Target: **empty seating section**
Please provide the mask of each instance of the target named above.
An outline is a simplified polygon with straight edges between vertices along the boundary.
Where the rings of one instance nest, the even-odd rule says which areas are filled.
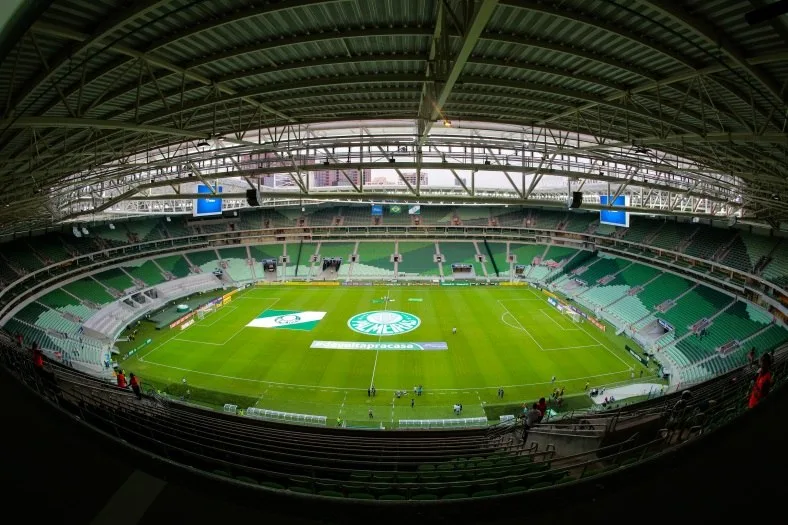
[[[8,285],[18,279],[21,275],[2,260],[0,258],[0,281]]]
[[[691,325],[704,318],[710,318],[726,306],[731,303],[732,297],[705,286],[699,285],[685,295],[671,308],[665,312],[655,312],[656,317],[665,320],[673,326],[673,332],[676,338],[686,333]],[[657,344],[662,345],[661,339]]]
[[[711,326],[707,328],[703,338],[692,334],[675,344],[676,350],[682,353],[689,363],[695,363],[716,354],[716,349],[728,342],[736,340],[740,342],[767,326],[771,320],[766,316],[766,323],[761,322],[764,318],[758,314],[753,320],[748,311],[748,304],[739,301],[715,318]],[[715,366],[722,366],[724,362],[718,362]],[[731,364],[735,363],[735,359],[731,359]],[[722,372],[725,370],[716,370],[713,372]]]
[[[638,243],[643,243],[643,241],[652,235],[659,224],[654,221],[643,219],[636,217],[631,217],[630,222],[630,227],[627,229],[622,238],[627,241]]]
[[[246,246],[229,248],[221,248],[218,250],[222,259],[227,265],[226,269],[232,279],[238,282],[245,281],[250,281],[255,279],[255,275],[249,262]]]
[[[240,224],[239,226],[240,230],[259,230],[264,228],[263,213],[259,210],[253,210],[240,213]]]
[[[679,246],[692,231],[686,226],[672,221],[666,222],[661,227],[657,235],[650,243],[650,245],[667,250],[677,251]]]
[[[42,237],[36,237],[29,239],[27,244],[37,253],[42,257],[47,264],[51,264],[69,259],[72,257],[66,250],[57,235]]]
[[[634,287],[644,284],[657,275],[659,271],[651,267],[635,263],[622,270],[609,284],[593,287],[580,298],[588,303],[590,307],[599,306],[606,306],[623,297]],[[617,309],[609,311],[626,323],[633,322],[648,314],[648,310],[645,309],[636,297],[633,302],[630,298],[623,307],[628,305],[633,307],[633,313],[620,315]],[[635,314],[640,316],[632,319]]]
[[[310,226],[331,226],[339,209],[331,207],[333,208],[321,209],[317,209],[307,216],[307,224]]]
[[[114,268],[94,275],[94,278],[105,286],[112,289],[122,292],[135,286],[131,278],[119,268]]]
[[[446,225],[451,224],[455,213],[454,209],[446,207],[433,207],[427,206],[421,208],[421,220],[422,224],[431,224]]]
[[[606,236],[611,236],[616,233],[618,227],[607,224],[603,224],[599,223],[594,229],[593,233],[597,235]]]
[[[322,259],[327,258],[342,258],[342,263],[338,272],[338,277],[346,278],[349,274],[351,263],[350,255],[354,253],[355,245],[354,241],[350,243],[340,242],[322,242],[319,248],[319,254],[321,259],[319,262],[318,273],[322,268]]]
[[[171,238],[175,238],[184,237],[190,235],[190,233],[186,226],[186,223],[184,219],[179,217],[173,217],[170,222],[164,222],[164,228]]]
[[[670,299],[674,299],[686,291],[692,286],[691,282],[681,277],[668,273],[664,273],[638,293],[638,297],[644,306],[650,310]]]
[[[754,347],[759,350],[759,355],[765,352],[773,350],[788,340],[788,330],[779,324],[773,324],[765,330],[744,343],[744,348],[748,349]]]
[[[490,212],[488,207],[468,206],[461,206],[457,208],[456,213],[464,226],[486,226],[489,224]]]
[[[220,268],[216,252],[213,249],[203,250],[204,251],[188,252],[185,254],[187,259],[195,266],[199,267],[203,273],[212,272]]]
[[[631,264],[631,262],[623,259],[599,256],[596,262],[592,264],[582,273],[576,276],[586,282],[588,286],[593,286],[599,279],[616,273],[620,271]]]
[[[108,225],[104,225],[97,227],[90,228],[90,236],[95,237],[100,237],[105,242],[111,246],[120,246],[131,243],[129,236],[128,231],[122,224],[118,224],[118,226],[111,230]]]
[[[362,208],[353,207],[351,208],[345,208],[343,215],[344,219],[343,224],[347,226],[363,226],[368,225],[372,222],[369,208]],[[410,219],[406,214],[405,216],[408,221],[408,225],[410,223]]]
[[[605,311],[609,314],[608,318],[621,329],[621,323],[615,323],[616,319],[620,320],[624,325],[630,325],[649,315],[651,313],[649,309],[645,307],[640,298],[636,295],[625,295],[619,300],[611,304],[610,303],[605,307]]]
[[[532,210],[530,217],[526,217],[526,227],[551,230],[557,230],[560,223],[564,222],[568,214],[567,212],[561,211],[562,212],[547,210]]]
[[[775,250],[775,246],[781,241],[774,238],[751,234],[741,236],[741,240],[746,247],[751,267],[754,269],[761,259],[781,250],[785,250],[788,246],[784,244]]]
[[[161,272],[154,262],[150,260],[133,265],[125,266],[123,267],[126,272],[134,278],[139,280],[149,286],[153,286],[164,281],[165,279]]]
[[[434,276],[439,275],[439,269],[433,258],[436,253],[435,243],[431,242],[407,242],[399,241],[399,252],[401,256],[401,260],[398,265],[398,271],[400,276]]]
[[[12,249],[3,250],[3,256],[9,264],[19,270],[28,271],[33,271],[41,268],[45,266],[44,262],[36,256],[33,251],[22,246],[17,249],[11,248]]]
[[[302,243],[287,243],[287,253],[290,258],[290,262],[287,266],[285,275],[288,277],[296,277],[305,279],[310,277],[311,264],[310,259],[315,253],[317,247],[317,243],[306,242]]]
[[[685,254],[704,259],[711,259],[713,255],[731,240],[735,233],[725,229],[707,227],[703,227],[693,236],[692,240],[685,250]]]
[[[481,264],[476,261],[476,257],[477,253],[474,244],[470,241],[461,241],[457,242],[447,241],[440,241],[438,245],[440,252],[444,257],[444,274],[448,276],[451,272],[451,264],[459,263],[472,265],[477,276],[483,275]]]
[[[271,245],[250,245],[249,250],[251,257],[258,263],[265,259],[275,259],[278,261],[283,254],[282,245],[278,244],[273,244]]]
[[[87,277],[70,283],[63,286],[64,289],[75,296],[97,305],[107,304],[115,299],[102,286],[91,277]]]
[[[594,222],[598,220],[598,214],[581,212],[570,212],[568,222],[566,225],[565,230],[570,232],[583,233],[587,232],[589,228]]]
[[[517,210],[515,211],[510,211],[498,214],[496,218],[500,227],[518,227],[516,228],[524,227],[524,221],[526,216],[523,210]]]
[[[157,264],[166,272],[170,273],[177,278],[182,278],[189,274],[190,270],[188,262],[182,255],[171,255],[169,256],[162,257],[155,259],[156,264]]]
[[[55,289],[38,299],[39,302],[54,309],[59,309],[68,306],[75,306],[81,304],[80,300],[60,289]]]
[[[394,277],[394,263],[390,261],[395,249],[395,245],[393,241],[387,242],[367,242],[361,241],[358,245],[359,262],[354,265],[353,274],[356,277],[373,277],[375,276]]]
[[[508,277],[510,265],[507,259],[507,244],[503,242],[488,242],[490,253],[484,253],[489,257],[491,253],[499,272],[499,277]],[[488,274],[492,275],[494,271],[492,263],[488,262],[487,266]],[[483,242],[479,244],[481,249]]]
[[[512,242],[509,248],[509,254],[515,256],[515,264],[520,265],[531,266],[534,258],[541,258],[545,251],[546,247],[542,245],[526,244],[520,244]]]
[[[552,261],[559,264],[569,259],[575,255],[578,251],[578,249],[561,246],[551,245],[547,251],[543,258],[544,261]]]
[[[763,277],[771,281],[784,287],[788,287],[788,241],[784,240],[771,252],[772,259],[762,272]]]
[[[721,260],[722,264],[745,272],[751,273],[754,265],[750,260],[747,247],[741,236],[737,236],[730,245]]]

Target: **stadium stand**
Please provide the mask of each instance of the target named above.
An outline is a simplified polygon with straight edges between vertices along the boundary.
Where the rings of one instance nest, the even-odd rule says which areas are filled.
[[[435,276],[439,275],[439,269],[433,258],[436,253],[435,243],[400,241],[398,244],[398,250],[402,258],[398,265],[399,277],[431,276]]]
[[[290,263],[286,265],[285,273],[285,277],[292,278],[306,279],[310,277],[311,268],[310,257],[315,254],[317,244],[309,242],[303,242],[299,243],[287,243],[287,253],[290,258]]]
[[[461,241],[457,242],[447,241],[440,241],[438,245],[440,252],[444,257],[444,275],[449,276],[451,273],[451,264],[458,263],[469,264],[473,267],[475,276],[483,276],[481,264],[476,261],[476,257],[477,253],[474,244],[470,241]]]
[[[320,257],[318,273],[322,267],[322,259],[329,258],[342,258],[342,263],[336,277],[344,279],[349,278],[351,265],[350,256],[354,253],[355,247],[355,242],[348,243],[344,242],[321,242],[319,249],[318,249]]]
[[[165,272],[171,274],[172,278],[180,278],[184,277],[190,273],[190,267],[188,261],[181,255],[171,255],[157,258],[153,261]]]
[[[586,233],[589,229],[598,219],[598,214],[582,212],[570,212],[568,221],[564,230],[578,233]]]
[[[704,259],[710,259],[720,250],[726,247],[727,244],[732,241],[733,236],[730,230],[715,228],[704,226],[692,237],[692,242],[686,247],[685,254]]]
[[[395,242],[382,242],[360,241],[357,248],[359,257],[359,262],[354,265],[353,273],[353,277],[357,278],[366,277],[378,277],[393,278],[395,274],[395,269],[394,264],[391,260],[391,256],[395,250]]]
[[[205,250],[185,253],[185,256],[191,264],[199,268],[202,273],[210,273],[221,268],[216,251],[212,249]]]
[[[153,286],[162,282],[166,279],[157,265],[151,260],[142,262],[130,263],[123,266],[123,269],[134,278],[149,286]]]
[[[615,301],[622,298],[634,287],[644,284],[662,272],[648,266],[635,263],[628,266],[615,276],[613,280],[605,284],[594,286],[576,299],[582,304],[587,307],[593,309],[599,307],[604,307],[611,304]]]
[[[247,253],[246,246],[241,247],[223,248],[219,248],[218,251],[226,270],[234,281],[239,282],[255,281],[256,276],[249,262],[249,258]]]
[[[682,296],[675,305],[664,312],[656,311],[655,316],[673,325],[673,330],[667,333],[664,337],[659,339],[656,344],[663,347],[671,340],[679,337],[690,331],[690,327],[700,320],[706,318],[710,318],[731,303],[732,297],[703,285],[699,285]]]
[[[654,238],[650,240],[649,244],[655,247],[675,251],[680,251],[681,246],[685,243],[692,231],[691,227],[687,225],[673,221],[665,221]]]
[[[764,268],[762,272],[762,277],[783,287],[788,287],[788,241],[782,240],[779,244],[774,247],[770,255],[771,260]]]
[[[508,251],[507,243],[501,242],[488,242],[489,250],[487,254],[494,261],[499,273],[499,277],[509,277],[510,265],[507,259]],[[488,264],[488,272],[492,277],[492,268]]]
[[[94,275],[94,278],[105,286],[122,293],[127,290],[135,287],[134,283],[128,275],[119,268],[114,268]]]
[[[655,221],[644,219],[637,217],[630,217],[630,227],[626,229],[622,239],[636,243],[647,243],[646,241],[655,234],[663,223],[661,222],[655,225]]]
[[[459,206],[456,211],[456,215],[464,226],[486,226],[489,224],[490,214],[489,208],[485,206]]]
[[[64,290],[77,297],[92,304],[99,305],[112,302],[114,299],[104,287],[103,287],[91,277],[88,277],[69,283],[63,286]]]

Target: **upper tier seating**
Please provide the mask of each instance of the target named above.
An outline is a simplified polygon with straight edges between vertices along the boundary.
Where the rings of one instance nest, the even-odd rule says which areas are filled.
[[[181,255],[171,255],[158,258],[155,259],[155,263],[165,271],[170,273],[176,278],[180,278],[184,277],[190,273],[190,269],[188,261]]]
[[[508,277],[510,265],[507,259],[507,244],[504,242],[488,242],[490,253],[491,253],[499,272],[499,277]],[[489,262],[487,268],[489,276],[493,276],[494,272],[492,262]],[[489,258],[490,254],[485,251],[485,253]],[[480,243],[480,250],[483,244],[484,243]]]
[[[685,251],[686,254],[703,259],[710,260],[712,256],[732,239],[735,233],[724,229],[708,227],[704,226],[694,235],[691,242]]]
[[[65,290],[79,298],[90,302],[97,305],[100,305],[112,302],[114,298],[104,287],[91,277],[86,277],[67,284],[63,286]]]
[[[124,272],[119,268],[112,268],[114,269],[107,270],[94,275],[94,278],[105,286],[112,289],[122,292],[135,287],[133,280]]]
[[[672,334],[677,338],[686,333],[691,325],[704,318],[710,318],[731,302],[732,298],[728,295],[705,286],[699,285],[678,300],[676,304],[665,312],[655,312],[656,317],[665,320],[674,327]],[[657,343],[661,347],[664,343],[661,338]]]

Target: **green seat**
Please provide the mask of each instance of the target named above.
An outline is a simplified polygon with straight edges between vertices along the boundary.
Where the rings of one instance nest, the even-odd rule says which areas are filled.
[[[527,487],[520,485],[514,485],[512,486],[508,486],[508,487],[504,489],[503,493],[508,494],[512,494],[525,492],[527,489]]]
[[[267,488],[278,490],[284,490],[285,488],[284,486],[278,483],[274,482],[261,482],[260,485]]]
[[[431,464],[422,464],[418,466],[417,470],[420,472],[430,472],[435,470],[435,465]]]
[[[348,498],[352,499],[369,500],[374,500],[376,499],[374,495],[369,493],[357,492],[353,492],[348,494]]]
[[[216,469],[218,470],[213,470],[213,474],[224,477],[232,477],[230,473],[228,471],[220,470]]]
[[[380,495],[379,500],[386,501],[403,501],[407,499],[407,498],[401,495],[397,494],[385,494],[381,496]]]
[[[291,492],[305,494],[313,494],[313,492],[310,488],[301,486],[291,486],[287,488]]]
[[[468,498],[468,495],[464,493],[450,493],[445,495],[440,499],[445,500],[465,499]]]
[[[344,498],[344,494],[338,491],[334,490],[322,490],[318,492],[318,495],[327,497],[338,498]]]
[[[308,488],[312,489],[311,488],[312,484],[311,480],[307,479],[297,478],[290,478],[289,481],[289,486],[298,486]]]
[[[426,493],[420,493],[415,495],[410,499],[414,500],[421,501],[433,501],[438,499],[438,496],[436,494]]]
[[[473,498],[481,498],[493,496],[497,495],[500,493],[496,490],[482,490],[480,491],[474,492],[472,495]]]
[[[369,472],[354,472],[350,474],[350,479],[356,481],[365,481],[370,479],[371,475]]]
[[[542,481],[535,484],[530,488],[533,490],[543,489],[546,488],[551,487],[554,483],[547,481]]]
[[[257,484],[257,481],[249,477],[245,476],[237,476],[236,479],[243,482],[251,484]]]
[[[398,472],[397,475],[397,481],[401,483],[415,483],[418,478],[418,474],[409,472]]]

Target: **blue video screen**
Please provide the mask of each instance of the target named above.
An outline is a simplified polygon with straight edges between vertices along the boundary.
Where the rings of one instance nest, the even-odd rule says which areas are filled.
[[[197,194],[211,194],[211,196],[207,198],[202,198],[196,199],[193,216],[217,215],[222,213],[222,198],[213,195],[209,186],[201,184],[197,188]],[[214,186],[218,195],[222,192],[222,186]]]
[[[371,210],[371,215],[374,216],[382,216],[383,214],[383,206],[381,205],[372,205]]]
[[[630,221],[629,213],[625,211],[621,211],[604,209],[600,211],[600,223],[610,225],[624,227],[629,227]],[[628,204],[627,196],[621,195],[614,200],[612,204],[615,206],[627,206]],[[603,194],[600,198],[600,204],[607,205],[612,197]]]

